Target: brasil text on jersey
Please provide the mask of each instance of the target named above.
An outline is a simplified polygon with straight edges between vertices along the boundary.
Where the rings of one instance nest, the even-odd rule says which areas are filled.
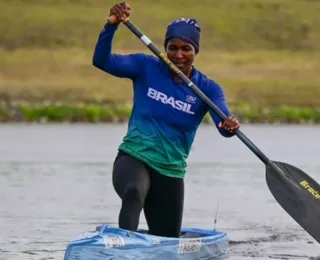
[[[165,94],[161,92],[149,87],[147,96],[157,101],[159,101],[165,104],[171,105],[173,108],[186,113],[194,115],[194,112],[190,110],[192,108],[191,104],[189,104],[180,100],[176,100],[172,97],[169,97]]]

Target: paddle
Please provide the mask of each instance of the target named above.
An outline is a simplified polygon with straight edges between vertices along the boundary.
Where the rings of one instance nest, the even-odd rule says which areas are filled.
[[[269,188],[276,200],[298,224],[302,227],[316,240],[320,243],[320,185],[303,171],[291,165],[281,162],[272,161],[265,155],[239,130],[234,132],[240,140],[266,165],[266,181]],[[160,59],[164,61],[170,68],[202,101],[206,103],[211,110],[223,121],[228,117],[192,82],[153,44],[149,38],[145,35],[127,18],[123,23]],[[112,16],[107,20],[111,23],[114,23],[116,17]]]

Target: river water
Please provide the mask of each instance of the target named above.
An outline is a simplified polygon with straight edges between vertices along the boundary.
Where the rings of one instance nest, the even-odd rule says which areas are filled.
[[[111,179],[111,167],[119,145],[126,131],[126,124],[66,125],[7,124],[0,126],[0,227],[0,260],[62,259],[67,242],[83,232],[94,230],[97,225],[104,223],[116,224],[120,201],[112,188]],[[220,137],[213,126],[203,125],[199,130],[188,161],[188,172],[186,178],[186,196],[183,225],[189,227],[214,228],[214,217],[219,203],[216,228],[227,232],[230,240],[230,260],[300,259],[318,259],[320,252],[320,245],[301,228],[279,205],[268,190],[265,180],[265,166],[237,137],[228,139]],[[243,125],[242,130],[250,139],[272,159],[290,163],[304,170],[319,182],[320,178],[320,163],[319,156],[320,126],[283,126]],[[146,227],[143,213],[140,227]]]

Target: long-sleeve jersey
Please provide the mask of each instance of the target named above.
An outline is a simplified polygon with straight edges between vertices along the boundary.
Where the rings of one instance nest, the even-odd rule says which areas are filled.
[[[218,126],[220,120],[207,106],[203,101],[199,99],[187,85],[176,81],[167,65],[161,60],[154,56],[140,53],[125,55],[112,53],[112,41],[119,24],[112,25],[107,23],[99,35],[93,58],[93,65],[98,68],[114,76],[122,78],[128,78],[132,80],[134,97],[132,111],[129,119],[127,132],[119,148],[141,160],[160,173],[168,176],[181,178],[185,176],[187,164],[186,162],[197,130],[206,113],[209,112],[215,124],[222,136],[231,137],[231,133]],[[219,109],[227,115],[230,115],[223,89],[215,82],[193,67],[191,81],[206,94]]]

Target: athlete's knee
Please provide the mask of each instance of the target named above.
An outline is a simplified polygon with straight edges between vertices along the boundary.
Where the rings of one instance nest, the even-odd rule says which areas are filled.
[[[144,191],[138,187],[136,186],[130,186],[126,188],[122,199],[124,203],[134,204],[139,206],[142,207],[144,203],[146,195]]]

